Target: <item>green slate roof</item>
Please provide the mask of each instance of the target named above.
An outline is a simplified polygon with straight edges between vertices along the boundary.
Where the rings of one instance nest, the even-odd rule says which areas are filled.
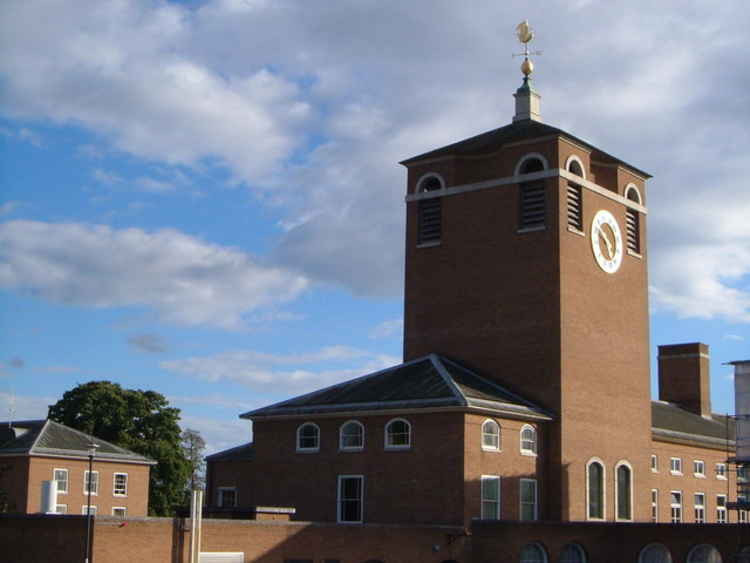
[[[408,362],[240,415],[243,418],[298,415],[355,411],[389,410],[411,408],[461,407],[495,412],[502,415],[551,421],[551,415],[540,407],[451,360],[433,354],[428,356]]]
[[[0,455],[43,455],[88,458],[88,449],[92,440],[97,445],[96,454],[97,459],[138,463],[156,464],[156,462],[144,456],[61,424],[50,420],[32,420],[26,421],[0,422]]]
[[[689,444],[702,445],[711,445],[719,447],[726,447],[728,442],[729,447],[733,448],[735,444],[735,422],[733,418],[714,413],[708,418],[686,410],[672,403],[661,401],[652,401],[652,430],[654,437],[659,437],[669,440]]]
[[[561,129],[533,120],[521,120],[507,125],[422,154],[402,161],[401,164],[408,165],[424,160],[448,156],[455,156],[476,155],[495,152],[507,144],[549,136],[561,136],[598,153],[605,158],[620,163],[646,178],[650,179],[651,175],[607,153],[585,141]]]

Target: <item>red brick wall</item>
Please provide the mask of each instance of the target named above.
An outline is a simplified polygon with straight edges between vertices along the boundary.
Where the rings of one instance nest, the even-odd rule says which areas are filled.
[[[56,562],[62,563],[75,562],[84,562],[87,519],[81,516],[50,516],[42,515],[0,514],[0,563],[25,563]]]
[[[8,512],[24,512],[28,502],[27,495],[27,484],[26,477],[28,470],[29,457],[0,457],[0,490],[8,495]]]

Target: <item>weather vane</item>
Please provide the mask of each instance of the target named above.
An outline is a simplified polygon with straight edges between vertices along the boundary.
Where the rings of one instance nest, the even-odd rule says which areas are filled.
[[[542,55],[542,51],[529,51],[529,44],[534,38],[534,31],[529,25],[527,20],[525,20],[516,26],[516,34],[518,39],[524,46],[524,53],[513,54],[513,57],[519,56],[523,56],[524,60],[521,65],[521,69],[526,78],[533,72],[533,63],[528,59],[529,55]]]

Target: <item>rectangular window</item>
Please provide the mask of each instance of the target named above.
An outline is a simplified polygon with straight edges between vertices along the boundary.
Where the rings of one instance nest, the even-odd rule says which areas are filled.
[[[481,519],[499,519],[500,515],[500,476],[481,476]]]
[[[737,483],[748,483],[748,466],[744,465],[737,465]]]
[[[520,519],[524,521],[532,521],[538,519],[537,482],[535,479],[522,479],[520,481]]]
[[[629,208],[626,211],[626,228],[627,246],[628,250],[640,255],[640,227],[639,223],[640,221],[638,212]]]
[[[90,487],[92,495],[98,495],[99,473],[98,471],[94,471],[90,474],[91,479],[89,479],[89,472],[87,469],[84,473],[83,493],[88,495],[89,491],[89,485]]]
[[[112,515],[117,517],[124,518],[126,517],[127,513],[127,508],[125,507],[113,507],[112,510]]]
[[[705,477],[705,466],[704,461],[700,460],[693,460],[693,472],[696,477]]]
[[[237,492],[235,487],[219,487],[217,491],[218,498],[217,499],[217,503],[219,507],[233,507],[237,506]]]
[[[418,201],[418,244],[438,243],[441,241],[442,221],[442,197],[436,197]]]
[[[739,523],[747,524],[748,520],[748,511],[746,510],[739,510],[738,513]]]
[[[717,523],[727,523],[727,510],[726,505],[727,499],[726,495],[717,495],[716,503],[717,505],[716,513],[717,515],[716,519]]]
[[[658,472],[658,459],[657,455],[652,454],[651,457],[651,471],[654,472]]]
[[[519,230],[530,230],[543,229],[545,226],[546,206],[545,197],[545,185],[543,181],[542,182],[526,183],[520,185],[520,209]]]
[[[95,516],[97,513],[97,506],[95,505],[91,505],[91,515]],[[88,505],[83,505],[82,508],[82,512],[81,510],[82,515],[87,515],[88,513]]]
[[[651,522],[658,522],[658,489],[651,489]]]
[[[57,506],[56,504],[55,512],[59,514],[67,514],[67,505],[65,504],[58,504]]]
[[[704,493],[694,493],[694,518],[696,523],[705,523],[705,497]]]
[[[363,507],[364,477],[360,475],[342,475],[338,477],[337,521],[344,523],[361,523],[363,520]]]
[[[581,186],[572,183],[568,183],[567,192],[567,210],[568,226],[578,231],[583,231],[582,189]]]
[[[681,458],[676,457],[672,457],[670,460],[670,472],[673,474],[682,474],[682,463]]]
[[[671,521],[673,523],[682,523],[682,491],[671,491],[670,495]]]
[[[68,486],[68,470],[63,468],[64,469],[55,468],[53,471],[53,478],[57,483],[57,490],[58,494],[67,494],[69,489]]]
[[[114,496],[127,496],[128,473],[115,473],[113,479],[113,492]]]
[[[725,480],[727,478],[726,475],[726,464],[724,463],[716,463],[715,470],[716,478],[719,479]]]

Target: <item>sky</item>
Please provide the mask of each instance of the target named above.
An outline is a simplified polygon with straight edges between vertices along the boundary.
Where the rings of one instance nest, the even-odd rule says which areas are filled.
[[[527,18],[536,32],[534,84],[541,94],[543,119],[652,174],[647,197],[652,359],[659,344],[702,341],[710,346],[713,411],[733,413],[732,369],[722,363],[750,358],[750,118],[749,13],[742,2],[627,1],[358,1],[220,0],[173,2],[154,0],[3,1],[0,5],[0,419],[42,418],[65,391],[90,380],[113,380],[128,388],[157,390],[182,411],[181,425],[201,431],[210,453],[251,440],[250,423],[237,418],[242,412],[401,362],[405,170],[398,161],[511,122],[514,93],[521,81],[515,25]]]

